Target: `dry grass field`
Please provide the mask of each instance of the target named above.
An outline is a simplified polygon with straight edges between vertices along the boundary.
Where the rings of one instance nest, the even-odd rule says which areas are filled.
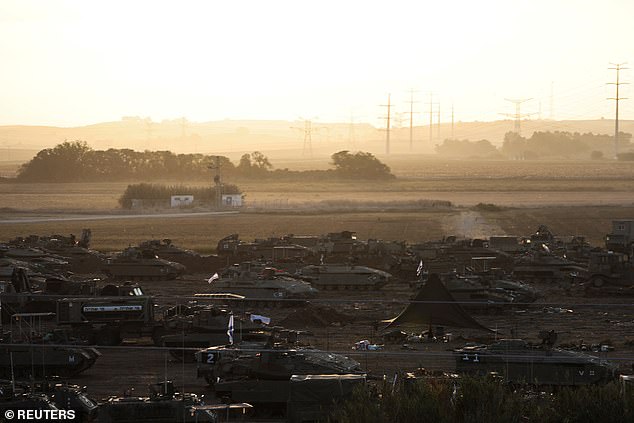
[[[235,181],[246,195],[247,208],[237,216],[193,216],[174,218],[159,217],[109,220],[0,224],[0,240],[28,234],[79,233],[84,226],[92,229],[95,249],[116,250],[149,238],[172,238],[176,244],[210,253],[220,238],[231,233],[238,233],[245,239],[283,235],[288,233],[309,234],[348,230],[358,231],[360,238],[376,238],[413,241],[436,239],[449,234],[472,236],[487,235],[486,231],[519,235],[529,234],[540,224],[548,224],[557,234],[584,234],[593,242],[600,243],[613,218],[634,218],[634,163],[604,161],[584,162],[446,161],[418,160],[398,155],[387,160],[399,178],[388,182],[316,181],[297,183],[273,180]],[[117,200],[127,186],[126,182],[104,183],[34,184],[0,183],[0,222],[26,217],[48,217],[121,214]],[[448,200],[456,207],[435,209],[415,202],[423,200]],[[478,203],[490,203],[501,207],[497,212],[467,212]],[[159,183],[180,184],[184,181],[154,181]]]

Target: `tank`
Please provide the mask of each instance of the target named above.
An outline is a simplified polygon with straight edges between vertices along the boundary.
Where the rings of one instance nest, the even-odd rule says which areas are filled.
[[[577,263],[551,254],[547,247],[542,246],[542,248],[530,251],[515,261],[512,274],[515,278],[526,281],[549,282],[564,281],[570,279],[571,274],[585,271],[585,268]]]
[[[191,250],[181,248],[172,243],[172,239],[151,239],[143,242],[139,244],[139,249],[151,251],[158,257],[162,259],[181,264],[191,273],[203,273],[207,271],[211,268],[215,268],[226,264],[226,258],[213,255],[201,255]]]
[[[463,274],[455,272],[440,274],[441,281],[456,301],[466,308],[472,309],[483,309],[488,310],[494,307],[506,304],[514,304],[533,303],[538,297],[538,292],[527,284],[512,279],[502,273],[491,271]],[[422,279],[411,284],[420,290],[426,279]]]
[[[606,360],[595,356],[575,351],[570,351],[553,347],[553,342],[548,340],[548,336],[552,337],[554,332],[548,332],[542,344],[534,345],[520,339],[503,339],[489,345],[479,345],[467,346],[455,350],[456,368],[457,373],[476,375],[487,375],[491,373],[497,373],[510,383],[517,384],[546,385],[560,386],[571,385],[586,385],[610,381],[617,376],[617,367]]]
[[[227,334],[229,319],[231,314],[228,310],[210,305],[194,305],[192,306],[175,306],[165,312],[162,319],[163,325],[160,331],[156,331],[154,340],[157,345],[171,348],[170,352],[175,358],[195,362],[195,350],[212,346],[224,345],[230,340]],[[239,342],[243,339],[255,339],[266,340],[265,327],[261,324],[254,323],[235,314],[234,327],[240,328],[233,333],[234,342]]]
[[[102,423],[133,422],[169,422],[173,423],[198,422],[218,422],[218,416],[212,411],[204,407],[204,403],[196,394],[176,392],[173,382],[167,381],[149,386],[149,396],[145,397],[130,396],[112,397],[100,405],[98,422]]]
[[[0,343],[0,378],[8,378],[15,377],[21,379],[37,378],[53,376],[70,377],[77,375],[90,368],[101,354],[94,348],[87,347],[59,346],[42,344],[16,344]]]
[[[308,281],[315,287],[326,290],[378,290],[388,282],[392,276],[390,273],[369,267],[363,266],[343,264],[321,264],[319,265],[311,265],[303,267],[299,273],[303,279]]]
[[[255,343],[244,342],[237,346],[215,347],[202,350],[197,353],[198,369],[198,376],[205,378],[215,391],[216,396],[226,402],[247,402],[255,407],[256,416],[262,417],[281,416],[285,414],[291,386],[291,377],[298,375],[307,375],[320,374],[325,375],[364,374],[358,362],[342,355],[304,347],[294,347],[289,344]]]
[[[271,267],[264,263],[256,261],[247,261],[224,268],[220,273],[211,277],[209,293],[213,294],[224,293],[243,295],[247,301],[254,302],[262,306],[293,305],[300,305],[317,294],[318,290],[306,282],[294,277],[287,273]]]
[[[158,258],[151,250],[146,250],[133,247],[129,247],[117,256],[107,259],[103,271],[110,277],[116,279],[151,280],[172,280],[182,275],[185,271],[185,267],[181,264],[172,262]]]

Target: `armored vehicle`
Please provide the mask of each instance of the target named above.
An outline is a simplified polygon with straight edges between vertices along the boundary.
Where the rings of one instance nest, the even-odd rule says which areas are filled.
[[[308,283],[292,276],[287,273],[268,266],[264,263],[256,261],[247,261],[224,268],[220,275],[216,274],[209,279],[210,285],[209,293],[230,293],[244,296],[246,300],[258,303],[260,305],[295,305],[303,303],[317,294],[318,290],[314,288]]]
[[[189,361],[195,361],[195,350],[212,346],[226,345],[229,340],[227,332],[231,313],[224,309],[210,305],[195,305],[191,306],[175,306],[165,312],[162,319],[163,325],[160,331],[160,337],[155,333],[155,344],[172,348],[169,352],[175,357]],[[261,325],[235,315],[234,327],[240,328],[233,333],[233,340],[238,343],[243,339],[259,339],[266,341],[265,327]]]
[[[538,297],[538,292],[527,284],[512,279],[500,271],[488,271],[463,274],[452,272],[440,274],[441,281],[450,293],[452,297],[464,307],[472,309],[488,309],[505,304],[524,303],[533,303]],[[420,289],[427,279],[423,278],[411,285]]]
[[[299,273],[303,279],[308,281],[315,287],[326,290],[377,290],[384,286],[389,281],[392,276],[390,273],[365,266],[361,266],[344,264],[322,264],[318,265],[310,265],[302,268]]]
[[[342,355],[304,347],[293,347],[288,344],[282,345],[244,342],[237,346],[214,347],[199,351],[197,355],[199,377],[203,377],[214,389],[217,396],[227,402],[247,402],[254,405],[256,413],[262,416],[268,416],[272,414],[283,415],[286,411],[292,375],[324,374],[336,375],[351,374],[364,374],[358,362]]]
[[[181,248],[172,243],[172,239],[151,239],[143,242],[139,244],[139,249],[149,251],[155,254],[158,258],[181,264],[186,268],[187,272],[194,273],[200,273],[208,271],[211,268],[216,268],[226,264],[226,259],[222,257],[212,255],[204,256],[193,251]]]
[[[35,378],[51,376],[72,377],[90,368],[101,354],[96,349],[88,347],[56,346],[43,343],[35,344],[6,344],[0,343],[0,377],[9,378],[13,375],[17,378]]]
[[[609,381],[616,377],[616,366],[604,359],[584,353],[554,348],[552,343],[546,342],[539,345],[532,345],[523,340],[517,339],[502,339],[490,345],[478,345],[468,346],[455,350],[456,364],[456,371],[463,374],[486,375],[494,372],[502,376],[507,382],[517,384],[548,385],[585,385]]]
[[[102,423],[145,422],[157,423],[162,422],[178,423],[193,422],[218,422],[217,415],[212,411],[204,407],[204,403],[196,394],[176,392],[173,382],[167,381],[149,386],[150,395],[146,397],[136,397],[132,396],[112,397],[100,405],[98,422]]]
[[[185,267],[181,264],[172,262],[158,258],[151,250],[147,250],[131,247],[129,247],[117,256],[107,259],[103,271],[110,277],[115,279],[160,280],[169,280],[174,279],[182,275],[185,271]]]
[[[534,250],[527,253],[516,260],[513,269],[512,276],[523,281],[548,282],[558,282],[569,280],[571,273],[584,272],[584,267],[575,262],[553,255],[547,248],[543,248]]]
[[[630,287],[634,285],[634,266],[628,259],[626,254],[611,252],[597,252],[591,254],[588,266],[587,279],[593,287],[601,287],[605,285],[614,285]]]

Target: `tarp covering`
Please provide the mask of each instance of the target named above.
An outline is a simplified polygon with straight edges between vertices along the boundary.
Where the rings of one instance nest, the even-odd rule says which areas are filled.
[[[479,329],[485,331],[493,332],[492,330],[484,326],[478,322],[465,311],[455,300],[442,283],[437,274],[431,274],[428,281],[421,289],[412,302],[396,317],[385,322],[390,323],[385,327],[387,328],[399,325],[424,325],[429,326],[433,325],[463,328]]]

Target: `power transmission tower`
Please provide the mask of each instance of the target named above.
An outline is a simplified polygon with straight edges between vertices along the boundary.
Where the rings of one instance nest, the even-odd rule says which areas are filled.
[[[414,103],[417,103],[417,101],[414,101],[414,96],[415,90],[411,89],[410,92],[410,98],[409,102],[410,108],[409,116],[410,114],[409,136],[409,148],[410,152],[413,151],[413,116],[415,112],[414,113],[413,107]]]
[[[302,155],[305,156],[308,150],[309,157],[313,157],[312,144],[312,132],[318,130],[318,128],[313,128],[312,121],[308,119],[304,119],[304,128],[296,127],[291,127],[291,129],[296,129],[304,132],[303,144]]]
[[[628,68],[621,67],[627,63],[613,64],[615,63],[609,63],[614,66],[607,69],[616,70],[616,82],[607,84],[611,85],[615,85],[616,91],[616,95],[612,98],[608,98],[608,100],[615,100],[615,125],[614,148],[614,158],[617,159],[618,158],[619,140],[619,100],[623,100],[627,99],[619,96],[619,86],[627,84],[628,83],[620,82],[620,71]]]
[[[530,116],[533,113],[525,114],[521,114],[520,109],[521,104],[527,101],[532,100],[532,97],[527,99],[505,99],[505,100],[515,104],[516,111],[515,114],[502,114],[514,118],[514,132],[521,136],[521,118]]]
[[[388,94],[388,101],[386,105],[379,105],[382,107],[387,107],[387,113],[385,117],[382,118],[386,119],[386,149],[386,151],[385,149],[386,154],[390,155],[390,126],[391,108],[391,104],[390,100],[391,98],[391,94]]]
[[[211,170],[215,170],[215,173],[213,179],[214,184],[215,188],[215,205],[216,209],[220,209],[222,206],[222,186],[221,171],[220,156],[214,156],[214,164],[207,167]]]

